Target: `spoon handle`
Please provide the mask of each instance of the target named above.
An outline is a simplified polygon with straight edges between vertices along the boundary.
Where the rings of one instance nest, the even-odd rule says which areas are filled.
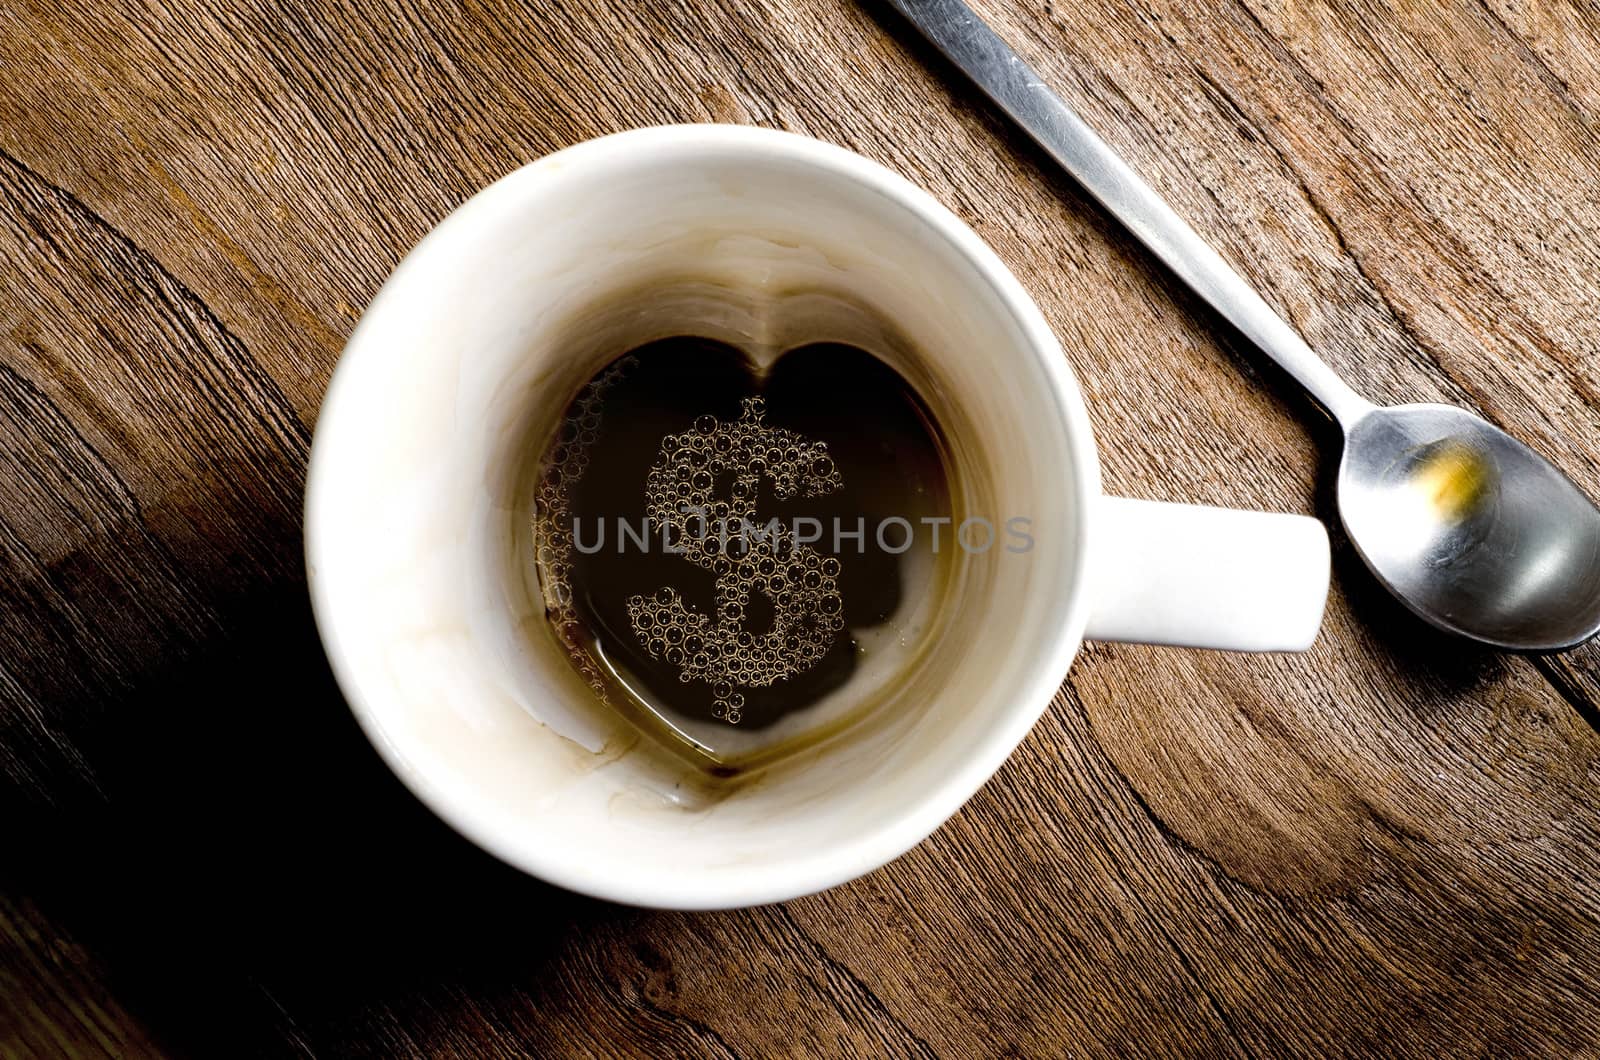
[[[1093,131],[1043,81],[963,0],[888,0],[1117,219],[1180,278],[1293,377],[1346,429],[1373,406],[1343,381],[1268,304]]]

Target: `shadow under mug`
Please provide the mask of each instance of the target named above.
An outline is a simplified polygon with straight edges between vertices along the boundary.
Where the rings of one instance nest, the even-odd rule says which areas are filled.
[[[318,627],[343,693],[382,757],[427,806],[473,841],[522,870],[583,893],[644,906],[711,909],[783,900],[844,882],[894,859],[939,826],[992,775],[1048,705],[1084,637],[1251,651],[1304,650],[1319,629],[1330,573],[1325,529],[1311,518],[1102,497],[1090,422],[1067,360],[1034,303],[994,253],[960,220],[908,181],[855,154],[805,137],[742,126],[690,125],[635,130],[576,145],[512,173],[458,208],[408,255],[368,308],[338,364],[316,427],[306,498],[307,569]],[[822,304],[856,308],[837,318],[844,332],[885,324],[959,416],[992,511],[1028,514],[1035,546],[1024,553],[990,553],[970,580],[936,677],[882,724],[863,725],[712,800],[687,798],[637,751],[638,735],[596,703],[549,637],[528,547],[529,481],[549,425],[616,344],[679,333],[743,336],[781,347],[785,328]]]

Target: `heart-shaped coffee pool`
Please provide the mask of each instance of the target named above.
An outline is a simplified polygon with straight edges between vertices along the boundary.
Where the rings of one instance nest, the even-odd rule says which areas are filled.
[[[891,696],[898,673],[912,669],[925,644],[957,548],[945,445],[928,405],[894,369],[866,350],[835,342],[790,349],[763,371],[738,348],[710,339],[680,336],[643,345],[601,369],[571,403],[542,460],[533,523],[540,585],[552,629],[600,702],[620,711],[651,738],[716,773],[728,773],[839,730]]]

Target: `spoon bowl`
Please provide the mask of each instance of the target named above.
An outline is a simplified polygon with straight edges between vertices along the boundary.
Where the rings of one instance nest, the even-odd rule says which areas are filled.
[[[1507,649],[1535,651],[1567,649],[1600,632],[1600,510],[1558,469],[1522,443],[1470,412],[1448,405],[1410,404],[1367,411],[1348,424],[1338,483],[1339,511],[1350,540],[1373,572],[1412,611],[1439,628]]]

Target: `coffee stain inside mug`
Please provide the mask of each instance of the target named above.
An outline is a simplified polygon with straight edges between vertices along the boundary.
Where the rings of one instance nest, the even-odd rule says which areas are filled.
[[[848,342],[813,342],[786,351],[764,364],[732,343],[696,336],[675,336],[645,343],[608,362],[583,385],[562,414],[541,455],[532,515],[534,561],[549,628],[600,708],[617,712],[660,748],[715,778],[744,776],[757,766],[831,738],[891,700],[934,643],[958,554],[951,451],[939,423],[919,392],[884,360]]]

